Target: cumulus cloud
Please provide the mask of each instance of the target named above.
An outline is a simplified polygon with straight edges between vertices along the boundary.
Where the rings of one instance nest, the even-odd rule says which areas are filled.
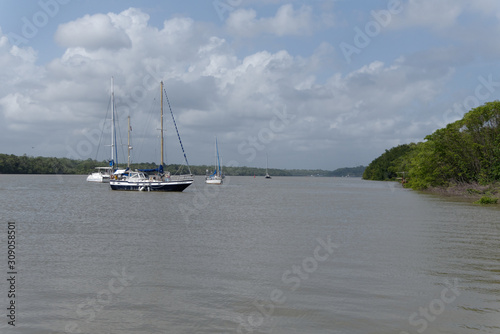
[[[402,5],[402,13],[394,16],[389,28],[396,29],[404,27],[423,27],[431,29],[434,31],[444,31],[455,28],[463,16],[470,14],[478,14],[486,16],[498,16],[500,13],[500,2],[493,0],[478,0],[473,2],[465,0],[438,0],[434,1],[410,0]],[[477,20],[473,23],[480,23]]]
[[[114,15],[95,14],[91,16],[87,15],[75,21],[60,25],[55,35],[55,39],[58,44],[66,48],[77,47],[81,47],[88,50],[96,50],[101,48],[106,49],[118,49],[131,47],[131,41],[129,37],[122,27],[118,23]]]
[[[500,2],[493,0],[480,0],[472,2],[465,0],[437,0],[432,2],[419,0],[410,0],[401,4],[401,12],[391,16],[390,22],[384,29],[394,32],[404,32],[410,29],[419,29],[421,38],[440,40],[441,45],[418,51],[421,63],[425,60],[447,62],[454,66],[460,63],[465,63],[476,57],[491,59],[497,58],[500,54],[500,46],[496,43],[491,43],[491,36],[500,34],[500,26],[498,22],[500,15]]]
[[[433,2],[418,0],[410,0],[406,3],[402,4],[403,12],[395,16],[395,20],[391,25],[392,28],[399,27],[423,26],[432,28],[433,29],[443,29],[454,25],[457,19],[462,12],[464,6],[459,1],[447,0],[438,0]]]
[[[239,9],[232,12],[226,22],[227,30],[232,34],[245,37],[250,37],[263,34],[267,34],[279,36],[296,35],[307,35],[311,33],[313,28],[312,11],[310,7],[304,6],[296,11],[291,4],[287,4],[280,7],[274,17],[266,18],[257,18],[257,12],[252,9]]]

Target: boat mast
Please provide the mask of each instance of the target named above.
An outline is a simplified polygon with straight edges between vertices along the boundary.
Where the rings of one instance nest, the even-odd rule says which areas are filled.
[[[215,153],[214,151],[215,155],[214,157],[215,159],[214,165],[215,171],[215,175],[218,175],[217,158],[217,137],[215,137]]]
[[[115,163],[115,126],[114,113],[115,115],[114,106],[114,79],[115,78],[111,77],[111,124],[111,158],[112,166],[114,169]]]
[[[163,81],[161,81],[161,86],[160,84],[161,92],[161,121],[160,125],[161,137],[161,165],[163,168],[164,162],[164,142],[163,123]]]
[[[266,176],[268,173],[268,154],[266,151]]]
[[[221,167],[219,155],[218,149],[217,136],[216,139],[216,156],[217,172],[218,176],[221,176]]]
[[[130,116],[128,116],[128,156],[127,167],[131,168],[130,167],[130,152],[132,148],[130,141],[130,135],[131,129],[130,120]]]

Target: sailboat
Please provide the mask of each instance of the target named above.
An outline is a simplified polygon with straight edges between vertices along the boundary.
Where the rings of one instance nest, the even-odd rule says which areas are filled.
[[[223,178],[222,171],[219,154],[218,149],[217,138],[215,138],[215,160],[214,171],[211,175],[207,175],[205,179],[205,183],[210,184],[222,184],[223,182]]]
[[[266,152],[266,173],[265,178],[267,179],[271,179],[271,177],[268,172],[268,156]]]
[[[161,141],[161,162],[157,169],[138,170],[132,171],[128,168],[118,170],[114,172],[110,181],[110,186],[112,190],[124,190],[147,191],[174,191],[181,192],[194,182],[192,174],[188,175],[171,176],[169,172],[164,173],[164,142],[163,119],[163,81],[160,85],[161,95],[161,117],[160,121]],[[185,153],[184,156],[187,164],[187,159]],[[181,146],[184,152],[184,150],[181,141]],[[177,132],[179,139],[181,138]],[[172,116],[173,118],[173,114],[171,110]]]
[[[109,162],[109,166],[103,167],[94,167],[97,171],[90,174],[87,178],[87,182],[105,183],[109,183],[112,174],[115,168],[115,158],[116,148],[115,141],[116,143],[115,126],[115,122],[114,115],[115,117],[114,102],[114,80],[112,76],[111,81],[111,142],[111,159]]]

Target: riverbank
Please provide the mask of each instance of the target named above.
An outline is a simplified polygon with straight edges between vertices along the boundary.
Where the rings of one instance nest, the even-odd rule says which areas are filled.
[[[443,196],[454,197],[459,197],[465,199],[469,201],[474,202],[478,201],[485,197],[492,199],[496,199],[500,198],[500,183],[497,183],[485,185],[481,185],[477,183],[453,183],[446,187],[429,187],[422,192],[435,194]]]

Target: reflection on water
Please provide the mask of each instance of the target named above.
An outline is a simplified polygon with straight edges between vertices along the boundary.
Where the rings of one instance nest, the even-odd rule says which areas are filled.
[[[18,326],[14,329],[0,321],[1,333],[312,333],[500,333],[499,301],[500,237],[498,206],[485,207],[406,190],[393,183],[371,182],[348,178],[275,177],[271,180],[249,177],[228,177],[222,187],[206,186],[201,178],[182,193],[112,192],[107,185],[87,184],[84,176],[24,176],[0,175],[1,220],[17,222],[19,246]],[[0,242],[6,246],[5,228],[0,235]],[[8,291],[5,280],[0,286],[1,291]]]

